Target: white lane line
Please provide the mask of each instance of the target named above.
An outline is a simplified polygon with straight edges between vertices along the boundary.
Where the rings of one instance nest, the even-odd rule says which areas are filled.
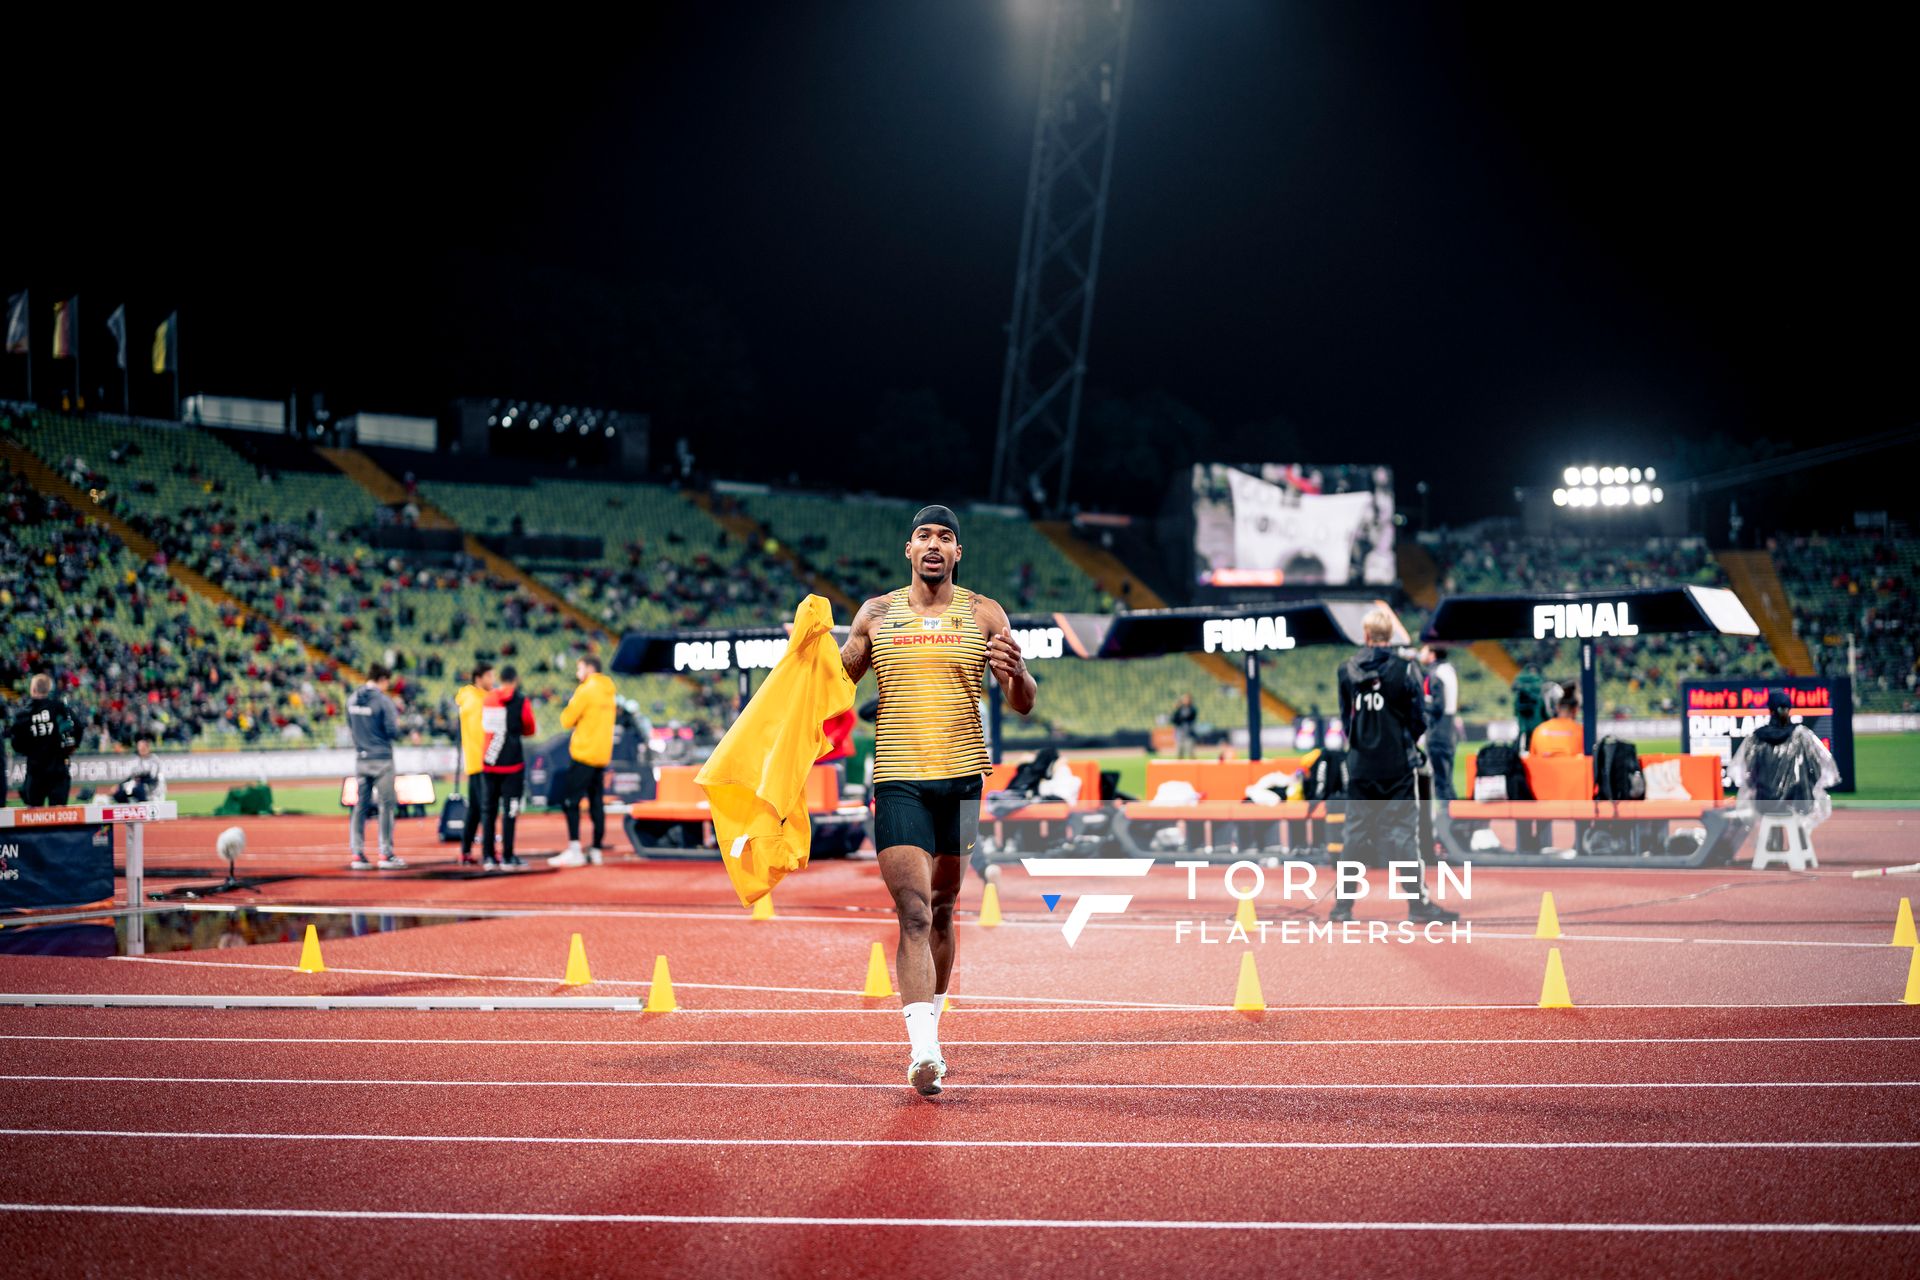
[[[267,1132],[221,1132],[94,1129],[0,1128],[0,1137],[97,1138],[157,1140],[305,1141],[382,1143],[619,1146],[815,1148],[957,1148],[1146,1150],[1437,1151],[1675,1150],[1875,1150],[1920,1148],[1920,1141],[1884,1140],[1785,1140],[1487,1141],[1116,1140],[744,1138]]]
[[[1890,998],[1871,1001],[1788,1002],[1749,1004],[1723,1003],[1582,1003],[1579,1011],[1764,1011],[1852,1009],[1905,1010],[1903,1002]],[[1122,1015],[1137,1017],[1158,1012],[1237,1013],[1231,1005],[1186,1005],[1059,1007],[957,1005],[954,1012],[970,1015],[988,1014],[1060,1017],[1082,1015]],[[1452,1015],[1462,1012],[1518,1013],[1537,1018],[1543,1016],[1536,1003],[1480,1004],[1267,1006],[1266,1015],[1317,1013],[1431,1013]],[[900,1016],[899,1005],[890,1003],[878,1008],[835,1008],[818,1006],[689,1008],[683,1005],[670,1016],[682,1020],[731,1016],[804,1016],[814,1018],[846,1016]],[[76,995],[106,1001],[124,993],[9,993],[8,1004],[27,1007],[38,1001],[55,1001],[42,1005],[42,1011],[89,1008],[74,1002]],[[468,1013],[525,1012],[510,1008],[498,1010],[461,1010]],[[346,996],[313,996],[317,1000],[341,1000]],[[223,998],[215,995],[203,997],[210,1002]]]
[[[327,972],[343,974],[531,984],[551,987],[562,985],[558,978],[329,966]],[[150,956],[115,956],[107,958],[130,963],[197,967],[285,974],[291,971],[287,966],[243,961],[229,962]],[[1105,1000],[1062,997],[1035,997],[1004,995],[976,995],[970,999],[1056,1004],[1091,1005],[1109,1008],[1184,1009],[1192,1006],[1156,1002]],[[680,981],[673,984],[677,988],[792,994],[817,994],[864,998],[861,990],[712,983]],[[651,980],[624,980],[601,977],[594,979],[595,985],[650,988]]]
[[[1920,1036],[1862,1036],[1493,1038],[1254,1039],[1166,1040],[1006,1039],[942,1041],[948,1047],[1030,1047],[1169,1048],[1256,1047],[1307,1049],[1319,1047],[1417,1046],[1732,1045],[1909,1043],[1920,1040]],[[370,1045],[427,1046],[580,1047],[706,1046],[723,1047],[901,1047],[903,1039],[868,1040],[674,1039],[543,1039],[521,1038],[196,1036],[0,1033],[0,1041]]]
[[[851,1217],[464,1211],[305,1209],[301,1208],[31,1203],[0,1203],[0,1212],[219,1218],[487,1222],[556,1224],[954,1228],[1183,1231],[1526,1233],[1795,1234],[1920,1234],[1920,1223],[1874,1222],[1834,1223],[1427,1221],[1337,1221],[963,1218]]]
[[[1919,1080],[1797,1081],[1463,1082],[1055,1082],[1021,1081],[970,1083],[960,1087],[966,1090],[1095,1091],[1244,1091],[1248,1092],[1480,1091],[1766,1089],[1885,1089],[1920,1086]],[[789,1090],[902,1089],[900,1084],[855,1082],[602,1080],[586,1079],[539,1080],[326,1078],[79,1075],[22,1073],[0,1075],[0,1082],[301,1086],[506,1088],[563,1088],[748,1089],[775,1092]]]

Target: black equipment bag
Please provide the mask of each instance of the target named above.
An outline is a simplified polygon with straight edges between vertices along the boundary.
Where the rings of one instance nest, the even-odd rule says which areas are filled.
[[[1345,751],[1323,748],[1303,780],[1303,798],[1309,801],[1324,801],[1344,796],[1346,792]]]
[[[443,843],[461,841],[468,817],[466,799],[456,792],[446,797],[438,823],[438,840]]]
[[[1476,754],[1474,799],[1502,800],[1513,801],[1535,799],[1526,775],[1524,760],[1515,746],[1504,743],[1493,743],[1481,748]],[[1483,794],[1482,780],[1501,779],[1505,785],[1505,796],[1490,796]]]
[[[1604,801],[1644,800],[1646,792],[1645,777],[1638,760],[1637,747],[1608,735],[1596,744],[1594,756],[1594,776],[1597,798]]]

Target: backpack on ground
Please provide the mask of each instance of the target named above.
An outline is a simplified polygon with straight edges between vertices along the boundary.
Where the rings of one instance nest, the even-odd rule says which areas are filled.
[[[468,818],[465,797],[455,792],[446,797],[438,823],[438,840],[443,843],[461,841]]]

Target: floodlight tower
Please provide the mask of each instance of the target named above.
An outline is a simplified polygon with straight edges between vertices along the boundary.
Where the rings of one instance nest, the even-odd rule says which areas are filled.
[[[1135,0],[1046,0],[1043,70],[999,410],[991,494],[994,502],[1033,502],[1051,514],[1063,513],[1067,504],[1112,165],[1127,41]]]

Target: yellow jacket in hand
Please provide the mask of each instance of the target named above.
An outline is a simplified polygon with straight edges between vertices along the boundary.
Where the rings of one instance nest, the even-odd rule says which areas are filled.
[[[572,730],[569,753],[573,760],[589,766],[604,767],[610,763],[611,756],[616,694],[613,680],[596,671],[580,684],[562,712],[561,727]]]
[[[728,875],[744,906],[766,895],[785,874],[803,868],[809,859],[811,834],[805,796],[806,781],[815,762],[833,748],[823,723],[853,707],[856,686],[847,677],[831,632],[831,607],[824,598],[810,594],[797,609],[788,649],[695,778],[705,791]]]

